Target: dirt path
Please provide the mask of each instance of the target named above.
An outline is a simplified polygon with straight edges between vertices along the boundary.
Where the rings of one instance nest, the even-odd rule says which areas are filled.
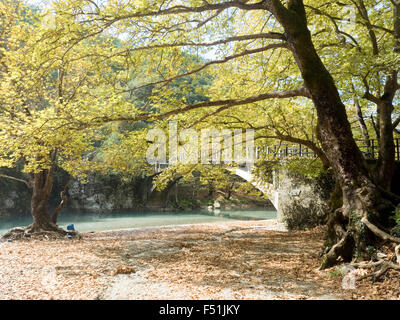
[[[302,232],[287,232],[274,220],[221,223],[124,230],[86,234],[83,240],[13,242],[0,244],[0,299],[354,299],[398,297],[398,292],[388,292],[384,294],[367,282],[357,290],[342,290],[340,277],[331,271],[318,272],[318,254],[322,244],[322,229]],[[376,290],[376,294],[371,296],[371,289]]]

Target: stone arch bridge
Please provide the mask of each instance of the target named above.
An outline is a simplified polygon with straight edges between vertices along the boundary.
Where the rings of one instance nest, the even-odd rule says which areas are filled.
[[[310,180],[305,180],[297,179],[276,170],[272,171],[272,182],[267,182],[258,177],[253,173],[254,169],[254,165],[242,165],[235,167],[222,165],[231,173],[240,177],[251,184],[265,195],[271,202],[277,211],[278,220],[283,220],[287,214],[286,211],[291,210],[294,205],[299,205],[306,211],[314,211],[314,214],[322,216],[327,209],[326,203],[333,187],[333,180],[322,186]],[[263,156],[268,155],[275,161],[280,161],[292,157],[314,159],[317,157],[316,153],[308,148],[301,145],[295,145],[281,144],[262,148],[258,147],[253,150],[255,160],[260,160]],[[379,148],[377,139],[371,139],[367,144],[359,143],[360,148],[367,160],[374,161],[378,156]],[[169,163],[157,163],[153,164],[155,172],[160,172],[164,169],[169,166]],[[396,161],[400,161],[400,139],[395,139],[396,155]],[[213,160],[209,159],[208,163],[213,166]]]

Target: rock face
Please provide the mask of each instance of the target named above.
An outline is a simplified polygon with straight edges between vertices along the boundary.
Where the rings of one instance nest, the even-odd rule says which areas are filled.
[[[8,217],[12,215],[22,215],[25,211],[26,206],[30,204],[30,199],[27,193],[20,194],[13,190],[6,190],[3,192],[2,190],[0,197],[0,216],[4,217]]]
[[[119,211],[120,212],[126,211],[141,210],[146,202],[147,198],[148,185],[151,180],[143,176],[122,177],[118,175],[109,175],[105,176],[93,174],[88,177],[88,183],[84,184],[77,180],[72,183],[68,191],[68,199],[66,211],[103,213]],[[30,204],[32,192],[25,184],[7,179],[0,179],[0,217],[22,216],[30,214]],[[60,200],[60,194],[69,179],[68,174],[59,170],[55,173],[53,189],[49,201],[50,213],[58,206]],[[1,172],[11,176],[25,178],[15,170],[2,168]]]
[[[31,190],[23,183],[7,179],[0,178],[0,217],[21,216],[25,214],[30,211]],[[24,178],[23,176],[14,170],[10,169],[2,168],[1,173],[20,178]]]
[[[229,201],[214,194],[210,196],[208,186],[201,186],[185,182],[178,185],[173,183],[162,191],[154,190],[151,177],[143,175],[125,176],[117,174],[102,175],[93,173],[87,177],[87,184],[77,179],[72,182],[68,190],[68,202],[65,211],[74,212],[110,213],[115,212],[154,211],[165,211],[181,209],[196,209],[206,205],[211,200],[217,199],[216,205],[220,209],[251,208],[268,207],[269,201],[252,196],[233,193]],[[32,190],[22,183],[6,179],[0,179],[0,217],[29,215]],[[53,188],[49,201],[50,214],[57,207],[60,201],[60,194],[69,180],[68,174],[60,169],[55,172]],[[3,168],[0,172],[11,176],[24,178],[16,170]]]
[[[137,210],[143,208],[146,200],[146,191],[148,187],[146,178],[133,177],[128,179],[123,179],[117,175],[104,177],[99,175],[90,175],[86,184],[76,180],[72,183],[68,191],[69,196],[67,208],[73,211],[91,212],[98,213],[106,213],[118,211],[122,211]]]
[[[314,227],[325,223],[329,212],[328,201],[331,193],[334,187],[334,181],[331,175],[327,174],[321,176],[317,178],[310,178],[295,176],[286,173],[280,175],[279,184],[279,212],[281,220],[289,230],[302,230]]]

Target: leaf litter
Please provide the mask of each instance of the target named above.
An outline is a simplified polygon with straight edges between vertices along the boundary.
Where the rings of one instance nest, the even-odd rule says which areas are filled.
[[[355,289],[347,290],[342,287],[343,274],[339,273],[340,266],[329,270],[319,271],[319,256],[323,242],[324,228],[320,227],[312,230],[288,232],[274,220],[262,221],[242,221],[110,231],[84,234],[81,240],[40,240],[5,242],[0,243],[0,299],[169,299],[358,299],[399,299],[400,291],[399,273],[394,270],[389,271],[380,282],[372,282],[369,278],[356,283]]]

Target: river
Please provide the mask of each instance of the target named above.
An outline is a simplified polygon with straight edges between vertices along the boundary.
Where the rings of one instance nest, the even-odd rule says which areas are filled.
[[[76,230],[82,232],[86,232],[136,228],[157,226],[176,225],[205,223],[237,220],[263,220],[276,219],[277,214],[276,211],[260,210],[222,210],[217,213],[203,211],[198,211],[182,212],[182,211],[163,213],[118,213],[108,214],[78,213],[80,214],[64,212],[60,215],[58,224],[63,228],[70,224],[74,224]],[[31,217],[21,217],[17,218],[0,218],[0,236],[13,227],[29,225],[32,221]]]

